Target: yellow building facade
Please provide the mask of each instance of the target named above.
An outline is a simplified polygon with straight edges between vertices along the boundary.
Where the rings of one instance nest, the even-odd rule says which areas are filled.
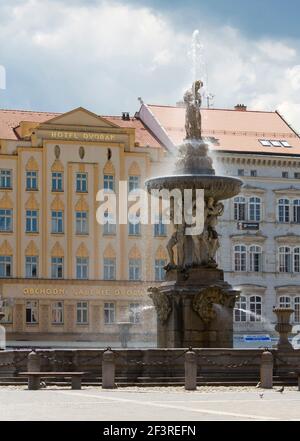
[[[79,108],[67,113],[56,115],[27,112],[2,111],[0,119],[0,296],[5,317],[2,322],[6,329],[8,342],[33,341],[93,341],[108,344],[119,341],[119,322],[132,322],[132,340],[141,343],[155,340],[155,315],[146,289],[163,278],[163,266],[167,259],[165,249],[166,231],[152,225],[101,225],[97,222],[96,213],[99,204],[96,197],[99,189],[118,191],[119,181],[127,181],[130,190],[142,186],[144,182],[164,160],[165,151],[140,120],[124,115],[120,117],[101,117],[83,108]]]

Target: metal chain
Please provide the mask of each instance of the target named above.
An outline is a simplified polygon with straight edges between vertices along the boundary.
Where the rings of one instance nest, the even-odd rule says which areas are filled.
[[[251,362],[258,358],[260,357],[257,355],[249,360],[247,360],[238,364],[229,364],[219,363],[209,359],[209,358],[203,355],[200,355],[200,359],[201,358],[208,364],[212,366],[220,367],[225,368],[238,368],[250,365]],[[201,368],[201,364],[199,362],[199,364]]]
[[[188,352],[192,350],[192,348],[190,348],[186,350],[182,353],[174,357],[170,358],[166,361],[149,362],[145,362],[133,360],[129,360],[121,354],[115,350],[110,347],[109,347],[103,352],[105,352],[109,351],[114,353],[117,357],[122,359],[124,360],[126,365],[147,366],[169,366],[171,362],[175,361],[183,356]]]

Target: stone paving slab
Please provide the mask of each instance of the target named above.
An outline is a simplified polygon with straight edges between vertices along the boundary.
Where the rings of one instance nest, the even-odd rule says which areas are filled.
[[[44,421],[74,421],[78,420],[89,421],[228,421],[295,420],[300,421],[300,393],[296,388],[290,387],[286,388],[283,394],[272,390],[265,391],[251,387],[202,387],[194,392],[188,392],[180,387],[156,388],[125,388],[109,391],[94,387],[87,387],[80,391],[73,391],[68,388],[58,387],[50,387],[36,391],[29,391],[23,386],[0,387],[0,421],[31,421],[35,420]]]

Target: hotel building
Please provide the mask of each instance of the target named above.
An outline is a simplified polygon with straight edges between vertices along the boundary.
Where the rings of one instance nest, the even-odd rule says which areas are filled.
[[[5,316],[2,322],[6,329],[8,342],[37,341],[49,343],[57,340],[66,341],[94,341],[100,344],[116,344],[119,340],[118,322],[132,322],[132,341],[138,341],[141,345],[155,342],[155,317],[147,291],[148,286],[164,277],[164,267],[166,263],[166,253],[161,243],[166,237],[164,226],[158,226],[148,231],[148,226],[140,225],[99,224],[96,219],[96,211],[99,204],[96,200],[97,192],[101,189],[118,192],[119,181],[127,181],[128,192],[140,187],[150,172],[152,164],[161,163],[165,152],[160,143],[141,122],[125,113],[120,117],[101,117],[81,108],[63,114],[55,114],[8,110],[0,110],[0,295]]]

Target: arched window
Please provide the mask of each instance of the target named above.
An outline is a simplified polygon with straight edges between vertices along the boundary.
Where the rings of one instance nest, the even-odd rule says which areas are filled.
[[[256,246],[254,245],[249,247],[249,262],[250,260],[249,268],[250,272],[261,272],[262,270],[262,250],[260,246]]]
[[[282,308],[291,308],[291,298],[288,296],[283,296],[279,298],[279,307]]]
[[[234,312],[234,316],[235,322],[246,322],[247,320],[247,299],[245,296],[241,296],[237,302],[236,303]]]
[[[238,245],[234,247],[234,265],[235,271],[242,272],[247,271],[247,257],[246,246],[242,245]]]
[[[278,203],[278,219],[280,223],[289,223],[290,221],[290,201],[287,199],[280,199]]]
[[[257,197],[251,197],[249,200],[249,220],[251,221],[260,222],[261,220],[261,199]]]
[[[298,247],[296,248],[294,248],[293,261],[293,270],[295,273],[299,273],[300,271],[300,248]]]
[[[300,224],[300,200],[294,200],[293,203],[293,222],[299,224]]]
[[[250,298],[250,311],[251,313],[250,318],[250,322],[259,322],[261,321],[262,309],[262,300],[260,296],[253,296],[251,297]]]
[[[238,221],[245,221],[246,219],[246,199],[243,197],[236,197],[234,200],[234,219]]]
[[[279,250],[279,272],[284,273],[290,273],[292,269],[292,259],[291,248],[287,247],[280,247]]]

